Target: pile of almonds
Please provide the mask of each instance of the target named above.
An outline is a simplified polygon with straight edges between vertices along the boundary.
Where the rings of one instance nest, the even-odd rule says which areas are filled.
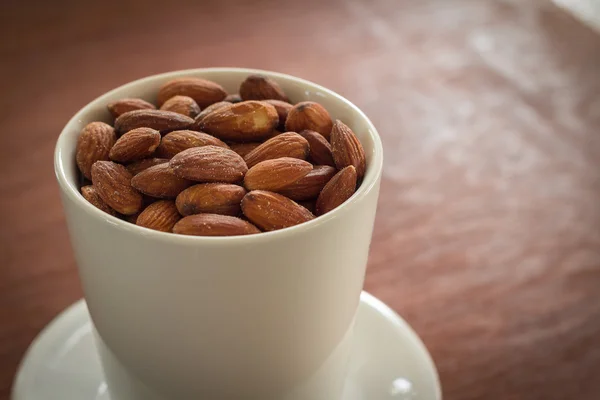
[[[336,208],[354,193],[365,172],[366,166],[363,147],[349,127],[339,120],[333,122],[327,110],[316,102],[304,101],[293,105],[276,81],[261,75],[251,75],[242,82],[238,94],[229,95],[218,83],[198,78],[182,78],[171,80],[162,86],[157,95],[157,106],[138,98],[121,99],[108,105],[108,109],[115,119],[114,126],[101,122],[93,122],[84,127],[78,139],[76,151],[76,163],[83,176],[81,191],[84,198],[101,210],[146,228],[181,234],[207,236],[226,236],[250,234],[281,229],[309,221]]]

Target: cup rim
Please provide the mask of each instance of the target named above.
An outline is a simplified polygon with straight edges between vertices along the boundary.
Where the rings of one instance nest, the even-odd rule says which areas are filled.
[[[208,243],[212,245],[242,242],[250,243],[283,238],[311,230],[324,223],[341,216],[340,214],[364,197],[375,187],[380,177],[383,165],[383,151],[381,139],[374,125],[361,109],[344,97],[337,93],[313,82],[290,75],[266,70],[257,69],[226,67],[214,67],[180,70],[152,75],[129,82],[113,89],[95,98],[80,109],[67,123],[58,137],[54,155],[54,166],[56,178],[63,194],[67,196],[79,207],[92,217],[102,223],[107,223],[129,232],[142,235],[147,238],[166,242],[195,244]],[[372,140],[373,146],[372,156],[363,181],[356,192],[342,204],[333,210],[310,221],[293,226],[278,230],[249,235],[227,236],[201,236],[185,235],[158,231],[136,225],[104,212],[85,200],[83,196],[67,177],[66,172],[67,167],[62,162],[62,152],[66,145],[66,139],[70,126],[78,120],[91,109],[100,104],[106,106],[108,98],[116,92],[129,89],[134,86],[154,81],[193,75],[207,72],[257,74],[261,74],[281,80],[291,81],[301,85],[309,87],[314,91],[323,92],[352,109],[363,119],[368,128],[367,133]]]

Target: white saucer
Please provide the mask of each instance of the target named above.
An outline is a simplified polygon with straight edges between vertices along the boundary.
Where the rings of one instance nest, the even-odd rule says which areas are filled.
[[[386,305],[368,293],[362,292],[355,331],[355,342],[343,400],[441,400],[441,391],[437,372],[429,354],[421,341],[408,324]],[[12,400],[66,400],[70,399],[85,400],[110,400],[93,341],[91,320],[84,300],[80,300],[65,310],[46,327],[33,342],[23,360],[14,383]]]

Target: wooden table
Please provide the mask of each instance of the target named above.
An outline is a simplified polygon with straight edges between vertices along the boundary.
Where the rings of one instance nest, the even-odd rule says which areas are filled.
[[[82,296],[52,168],[52,154],[57,135],[73,113],[101,93],[136,78],[168,70],[212,66],[246,66],[280,71],[313,80],[348,97],[370,115],[383,137],[386,155],[383,182],[366,287],[405,317],[422,337],[438,365],[446,399],[599,400],[600,394],[600,36],[545,0],[507,0],[241,1],[229,5],[188,3],[177,7],[153,0],[91,5],[77,1],[27,3],[7,1],[0,12],[2,91],[0,98],[1,154],[0,225],[0,399],[8,399],[15,368],[32,339],[59,311]]]

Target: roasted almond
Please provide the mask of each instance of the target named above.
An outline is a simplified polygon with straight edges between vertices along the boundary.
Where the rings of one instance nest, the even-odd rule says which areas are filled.
[[[101,122],[92,122],[85,126],[82,130],[78,138],[76,148],[76,162],[79,169],[86,178],[91,179],[91,170],[92,166],[96,161],[109,159],[109,153],[116,140],[116,135],[114,129],[108,124]]]
[[[244,100],[265,100],[270,99],[279,100],[287,102],[289,99],[276,81],[266,76],[258,74],[254,74],[249,76],[241,83],[239,93],[243,101]]]
[[[238,103],[242,101],[241,96],[238,94],[229,94],[224,100],[224,101],[232,103]]]
[[[298,202],[298,204],[304,207],[312,213],[315,214],[316,206],[316,200],[309,200],[307,201],[302,201]]]
[[[106,204],[118,212],[125,215],[131,215],[137,213],[142,207],[142,195],[131,186],[132,175],[124,166],[110,161],[98,161],[93,164],[91,171],[92,181],[94,186],[98,194]]]
[[[229,104],[214,111],[205,116],[199,121],[198,128],[223,140],[238,141],[257,141],[268,137],[277,126],[278,122],[278,115],[276,109],[268,103],[257,101],[246,101],[234,104]]]
[[[331,141],[332,153],[335,164],[340,170],[347,166],[352,165],[356,168],[357,177],[360,182],[365,173],[366,168],[366,164],[364,148],[351,129],[339,120],[336,120],[331,133]]]
[[[121,134],[140,127],[151,128],[163,132],[184,129],[188,128],[194,121],[192,118],[174,112],[161,110],[134,110],[120,115],[115,121],[115,130]]]
[[[285,125],[286,130],[289,131],[300,132],[304,130],[312,130],[321,134],[327,139],[329,139],[332,126],[332,121],[328,112],[324,107],[317,103],[309,101],[297,103],[288,113]]]
[[[250,221],[260,228],[266,231],[281,229],[299,224],[314,219],[314,215],[309,211],[292,200],[282,195],[273,192],[256,190],[249,192],[243,199],[241,205],[243,213]]]
[[[177,176],[194,181],[203,182],[214,182],[233,183],[241,181],[248,169],[242,157],[230,149],[210,145],[208,146],[190,148],[179,153],[172,158],[169,163]]]
[[[137,98],[124,98],[108,104],[107,108],[114,118],[118,117],[122,114],[131,111],[145,109],[157,109],[154,105],[144,100]]]
[[[202,109],[212,104],[223,100],[228,95],[222,86],[214,82],[199,78],[186,77],[171,80],[164,84],[159,90],[157,97],[158,104],[161,106],[169,99],[177,95],[187,96],[192,98]]]
[[[180,130],[171,132],[164,136],[156,152],[157,157],[171,158],[182,151],[190,148],[211,145],[227,148],[229,147],[223,142],[215,137],[202,132],[187,130]]]
[[[248,167],[252,167],[262,161],[284,157],[296,158],[298,159],[305,160],[309,153],[309,142],[304,138],[298,134],[293,132],[288,132],[286,133],[280,134],[266,141],[246,155],[244,158]]]
[[[161,110],[174,112],[180,114],[193,118],[195,118],[200,112],[200,108],[196,102],[191,97],[178,95],[167,100],[160,108]]]
[[[241,212],[240,203],[247,191],[242,187],[234,184],[212,183],[205,184],[198,184],[190,187],[181,192],[177,197],[176,204],[180,214],[185,216],[194,214],[205,213],[229,215],[237,215]]]
[[[317,198],[322,190],[329,181],[336,173],[336,169],[334,167],[323,165],[313,167],[313,170],[300,179],[278,191],[277,192],[293,200],[298,201],[308,200]]]
[[[166,232],[171,232],[175,224],[181,219],[181,215],[179,214],[174,201],[170,200],[160,200],[151,204],[142,211],[137,218],[135,223],[140,226],[159,231]]]
[[[84,198],[93,205],[99,209],[111,215],[115,216],[116,212],[100,197],[96,189],[93,185],[89,185],[81,187],[81,192]]]
[[[354,166],[350,165],[341,170],[325,185],[318,198],[316,204],[316,209],[317,215],[322,215],[334,209],[343,203],[352,196],[356,189],[357,179],[357,174]]]
[[[168,163],[162,163],[146,169],[134,176],[131,182],[132,186],[141,192],[149,196],[157,198],[166,198],[164,199],[175,198],[181,192],[193,183],[188,180],[184,179],[175,175],[173,170]]]
[[[229,107],[232,103],[224,101],[223,101],[212,104],[203,110],[195,117],[195,121],[193,125],[192,124],[191,129],[200,130],[200,122],[204,117],[208,115],[214,111],[224,107]]]
[[[284,101],[276,100],[263,100],[267,103],[275,107],[278,114],[279,120],[278,128],[281,130],[285,130],[285,123],[289,112],[294,106],[289,103]]]
[[[298,133],[308,141],[310,148],[310,158],[312,162],[316,165],[323,165],[336,166],[333,159],[331,145],[322,135],[317,132],[309,130],[305,130]]]
[[[126,165],[126,167],[130,173],[134,176],[150,167],[161,164],[169,162],[169,159],[163,158],[146,158]]]
[[[148,157],[153,154],[159,145],[161,138],[160,132],[150,128],[136,128],[126,133],[119,138],[111,149],[109,154],[109,158],[114,161],[124,163],[142,159]]]
[[[312,164],[303,160],[286,157],[276,159],[263,161],[250,168],[244,178],[244,186],[249,190],[266,190],[276,192],[290,185],[307,175],[313,168]]]
[[[260,233],[260,231],[252,224],[239,218],[231,216],[215,214],[197,214],[184,217],[173,227],[173,232],[178,234],[202,236],[234,236]]]
[[[231,142],[233,143],[229,143],[229,147],[238,154],[242,157],[244,157],[253,150],[262,144],[261,142],[253,142],[239,143]]]

